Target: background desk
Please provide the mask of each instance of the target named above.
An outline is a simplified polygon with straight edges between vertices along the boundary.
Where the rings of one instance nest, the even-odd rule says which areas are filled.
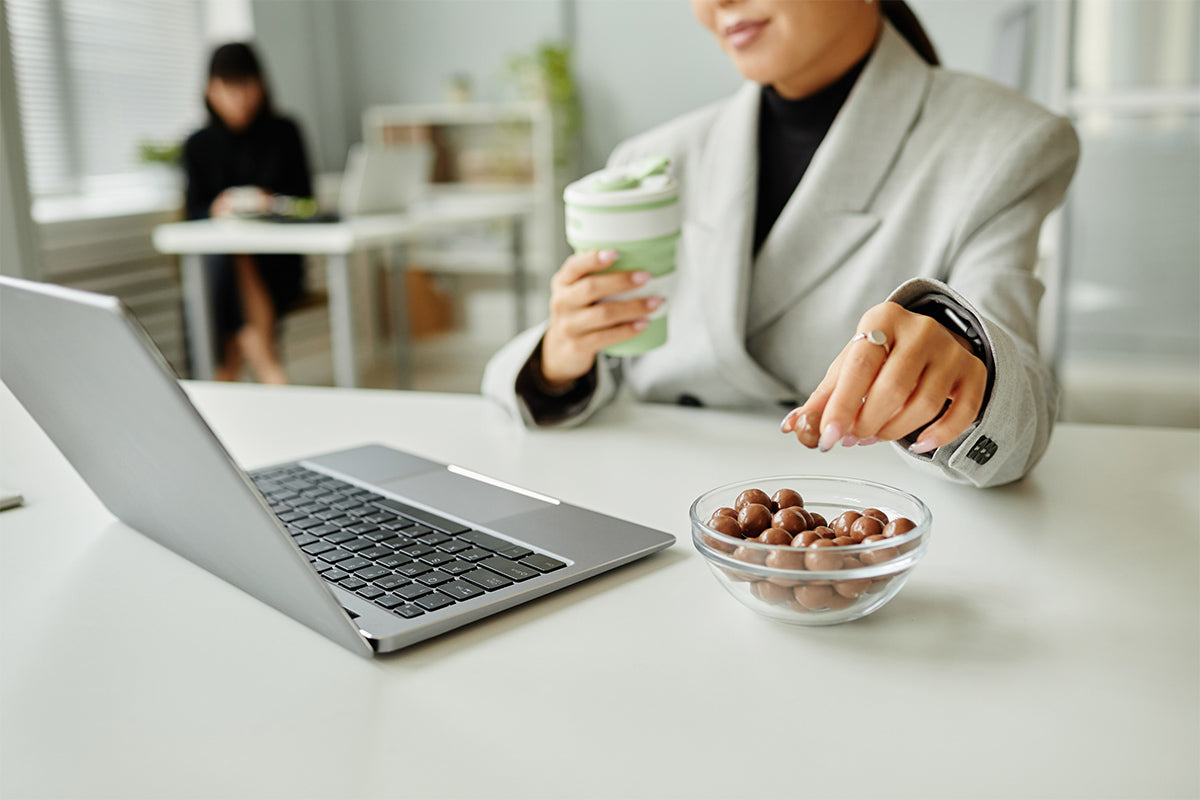
[[[493,221],[512,224],[512,257],[517,331],[526,327],[524,272],[523,221],[535,208],[530,193],[441,194],[405,213],[361,217],[335,223],[274,223],[225,218],[172,223],[154,228],[153,243],[160,252],[181,255],[182,283],[193,378],[212,379],[217,359],[214,352],[212,301],[204,270],[203,255],[215,253],[294,253],[325,256],[335,380],[337,385],[351,387],[359,385],[348,262],[350,253],[369,248],[396,249],[395,269],[401,272],[406,267],[403,249],[397,245],[462,225]],[[406,321],[402,318],[395,321],[400,381],[405,384],[409,376]],[[402,274],[395,280],[397,313],[403,313],[407,301],[403,292],[404,282]]]
[[[384,659],[360,659],[114,521],[0,385],[1,482],[24,491],[28,507],[0,514],[0,607],[3,612],[0,797],[32,797],[754,797],[1194,797],[1200,789],[1200,596],[1198,592],[1200,436],[1196,431],[1060,426],[1041,466],[1022,484],[983,492],[915,474],[882,447],[807,451],[776,432],[776,418],[671,407],[616,406],[580,430],[525,433],[479,397],[190,383],[188,390],[241,463],[255,467],[364,441],[388,443],[672,532],[680,543],[654,557]],[[825,629],[792,628],[759,618],[724,594],[690,544],[686,510],[695,495],[725,481],[786,471],[857,475],[896,484],[925,498],[936,516],[931,550],[897,599],[869,619]]]

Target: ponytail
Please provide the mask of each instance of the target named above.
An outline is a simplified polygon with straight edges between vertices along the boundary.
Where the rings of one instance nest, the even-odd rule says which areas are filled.
[[[904,0],[879,0],[882,13],[924,61],[933,66],[938,66],[940,62],[933,45],[915,14]]]

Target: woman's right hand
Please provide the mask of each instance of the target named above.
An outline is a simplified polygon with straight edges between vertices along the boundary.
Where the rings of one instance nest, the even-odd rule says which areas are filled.
[[[569,257],[552,279],[549,324],[542,343],[541,363],[544,381],[552,387],[565,387],[590,371],[600,350],[638,335],[649,323],[648,315],[662,304],[663,298],[655,296],[626,300],[604,300],[609,296],[631,291],[643,286],[652,276],[646,271],[594,274],[611,266],[620,256],[615,250],[581,252]]]

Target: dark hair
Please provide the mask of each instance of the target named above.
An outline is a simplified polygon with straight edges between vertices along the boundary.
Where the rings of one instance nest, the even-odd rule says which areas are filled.
[[[915,14],[904,0],[880,0],[880,7],[883,14],[888,20],[907,41],[922,59],[932,66],[938,66],[940,62],[934,47]]]
[[[250,80],[258,80],[262,87],[263,98],[259,116],[273,114],[270,92],[262,65],[253,47],[247,43],[237,42],[221,45],[214,50],[209,63],[208,80],[217,79],[224,81],[235,82]],[[205,95],[205,106],[213,123],[219,122],[219,117]]]

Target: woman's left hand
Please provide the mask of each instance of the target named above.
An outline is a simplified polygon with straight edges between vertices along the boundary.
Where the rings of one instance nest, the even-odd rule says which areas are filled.
[[[965,341],[930,317],[912,313],[896,303],[886,302],[867,310],[857,325],[860,332],[882,331],[887,345],[876,344],[862,336],[855,336],[832,363],[823,380],[804,405],[785,416],[781,429],[786,433],[794,431],[804,445],[827,451],[840,441],[847,445],[901,439],[928,424],[910,451],[923,454],[957,439],[977,418],[987,385],[987,368]]]

